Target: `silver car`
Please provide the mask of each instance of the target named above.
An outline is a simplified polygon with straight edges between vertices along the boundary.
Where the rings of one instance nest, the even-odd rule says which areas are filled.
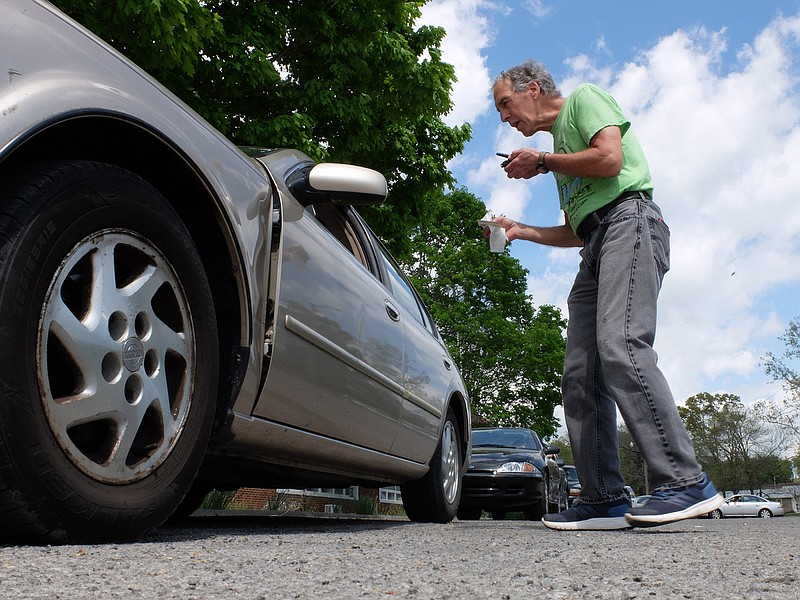
[[[211,488],[262,487],[326,487],[400,485],[407,514],[414,521],[449,522],[456,514],[470,441],[470,411],[464,384],[425,307],[401,271],[352,206],[383,202],[387,193],[386,179],[375,171],[347,165],[315,164],[296,150],[240,150],[136,66],[44,1],[4,0],[0,22],[0,314],[0,539],[44,543],[133,539],[159,526],[175,511],[190,512]]]
[[[762,497],[750,494],[737,494],[726,499],[724,503],[717,509],[709,513],[709,517],[717,519],[725,517],[754,517],[767,518],[783,516],[785,511],[781,503],[769,500]]]

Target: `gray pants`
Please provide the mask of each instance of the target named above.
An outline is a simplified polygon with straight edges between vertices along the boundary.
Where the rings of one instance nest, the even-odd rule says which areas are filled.
[[[667,382],[657,365],[657,355],[653,348],[656,326],[657,300],[663,277],[669,268],[669,229],[662,219],[660,210],[651,200],[631,199],[612,209],[593,232],[588,235],[581,253],[582,261],[568,300],[569,315],[564,372],[562,383],[564,413],[576,467],[582,486],[580,502],[589,503],[609,502],[624,497],[618,448],[617,407],[649,468],[652,491],[679,487],[698,482],[703,477],[691,441],[680,418]]]

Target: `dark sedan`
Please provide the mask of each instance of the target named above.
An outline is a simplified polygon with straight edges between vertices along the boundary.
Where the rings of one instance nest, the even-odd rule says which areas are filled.
[[[458,512],[458,518],[464,520],[479,519],[484,510],[489,511],[494,519],[503,519],[508,512],[522,512],[528,520],[538,520],[547,512],[557,512],[566,508],[568,496],[567,476],[552,457],[561,452],[557,446],[544,446],[535,432],[525,428],[474,428],[472,442],[472,453],[467,472],[464,477],[461,502]]]

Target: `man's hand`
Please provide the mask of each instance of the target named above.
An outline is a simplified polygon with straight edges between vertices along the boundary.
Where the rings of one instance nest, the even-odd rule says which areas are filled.
[[[582,241],[573,233],[565,214],[565,224],[549,227],[543,227],[521,224],[505,216],[495,217],[493,220],[499,223],[504,230],[509,243],[518,238],[548,246],[565,247],[582,247]],[[484,228],[483,236],[488,238],[490,233],[488,228]]]
[[[531,178],[539,174],[537,170],[539,151],[531,148],[521,148],[511,152],[508,158],[509,162],[504,168],[509,178],[516,179],[522,178],[527,179]]]
[[[510,242],[521,237],[521,228],[518,223],[507,217],[503,216],[500,216],[493,219],[494,221],[498,222],[505,231],[506,236],[509,242]]]

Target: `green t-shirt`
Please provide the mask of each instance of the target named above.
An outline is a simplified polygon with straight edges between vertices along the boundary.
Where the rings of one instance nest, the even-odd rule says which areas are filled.
[[[555,173],[561,207],[567,214],[574,231],[587,215],[629,191],[644,191],[652,196],[653,185],[647,161],[638,140],[630,130],[630,123],[625,117],[615,99],[610,95],[592,84],[581,84],[567,97],[551,129],[554,140],[554,152],[559,153],[574,153],[587,149],[593,136],[606,126],[619,126],[622,136],[623,166],[618,176],[603,178],[581,178]]]

